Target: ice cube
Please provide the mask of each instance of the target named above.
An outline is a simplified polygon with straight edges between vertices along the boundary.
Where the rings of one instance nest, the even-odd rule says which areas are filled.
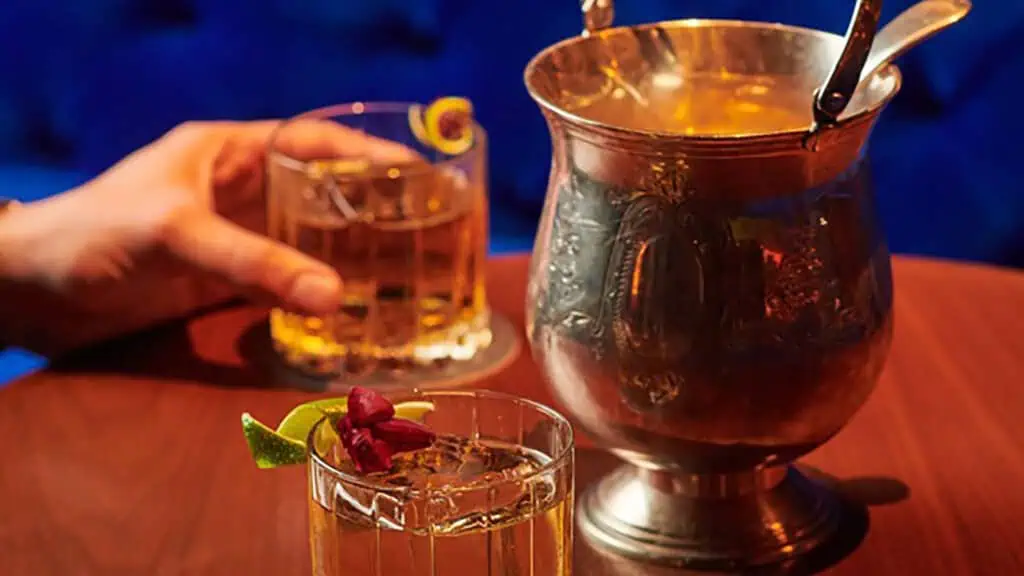
[[[334,513],[339,516],[358,525],[369,527],[378,526],[385,529],[403,530],[405,522],[405,502],[394,496],[384,493],[347,486],[339,482],[335,485],[334,496]],[[363,502],[360,496],[367,497],[368,504]]]
[[[406,506],[407,502],[403,499],[390,494],[377,492],[373,497],[371,508],[371,512],[376,520],[376,524],[383,528],[397,530],[401,530],[405,527],[406,521]]]
[[[428,523],[434,526],[442,525],[446,523],[453,517],[459,513],[459,507],[451,496],[443,491],[435,491],[430,494],[427,504],[426,513]]]

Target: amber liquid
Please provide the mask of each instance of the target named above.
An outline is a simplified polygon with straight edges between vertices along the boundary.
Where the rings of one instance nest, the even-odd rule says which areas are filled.
[[[736,136],[808,129],[812,122],[812,90],[798,88],[769,77],[707,75],[681,78],[652,76],[648,82],[661,83],[642,90],[642,96],[633,96],[627,89],[617,88],[606,97],[590,101],[572,111],[577,114],[592,120],[639,130],[695,136]]]
[[[327,197],[340,192],[344,198],[343,208],[354,210],[358,217],[345,216],[333,201],[321,213],[270,203],[271,236],[337,269],[344,280],[344,296],[336,314],[321,317],[305,316],[274,309],[269,320],[274,346],[289,364],[314,373],[354,372],[385,364],[398,366],[468,358],[491,342],[482,266],[486,251],[486,232],[482,193],[466,183],[438,176],[427,183],[410,184],[384,177],[322,193]]]
[[[414,500],[336,484],[321,502],[315,494],[310,503],[311,543],[314,576],[485,576],[569,576],[571,569],[573,491],[571,483],[559,485],[554,475],[536,474],[550,459],[538,453],[510,444],[462,440],[462,446],[432,449],[397,456],[393,470],[386,475],[372,475],[372,482],[429,489],[432,495]],[[349,462],[341,462],[340,469],[352,468]]]

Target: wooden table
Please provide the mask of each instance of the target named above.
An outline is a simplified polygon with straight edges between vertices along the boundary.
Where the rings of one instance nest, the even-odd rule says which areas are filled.
[[[238,424],[244,410],[273,423],[310,394],[280,387],[242,358],[264,317],[259,309],[225,309],[94,349],[0,390],[0,574],[16,576],[97,575],[309,575],[304,468],[260,472],[251,463]],[[912,259],[896,259],[897,317],[894,350],[877,393],[839,437],[806,459],[870,505],[870,530],[854,551],[828,569],[829,573],[858,576],[971,574],[1005,576],[1024,573],[1024,315],[1024,274],[981,267]],[[489,277],[492,305],[522,328],[525,258],[495,259]],[[603,557],[577,539],[577,576],[665,575],[678,573]],[[545,400],[549,398],[527,353],[507,369],[480,384]],[[616,462],[582,441],[577,476],[580,489]]]

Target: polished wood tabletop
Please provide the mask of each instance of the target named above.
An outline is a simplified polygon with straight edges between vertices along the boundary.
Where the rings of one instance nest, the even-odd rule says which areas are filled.
[[[238,417],[245,410],[270,423],[315,394],[283,386],[262,363],[267,353],[265,311],[244,307],[223,309],[88,350],[0,390],[0,574],[18,576],[226,575],[309,575],[305,468],[260,471],[250,461]],[[896,258],[896,329],[894,347],[880,385],[866,406],[837,438],[805,459],[805,464],[833,480],[843,493],[867,506],[866,528],[819,566],[825,573],[847,575],[1024,575],[1024,312],[1024,274],[978,266]],[[494,259],[489,270],[489,293],[494,308],[522,330],[526,258]],[[528,353],[524,351],[509,367],[475,385],[551,400]],[[680,573],[602,555],[577,537],[576,575],[669,575]],[[617,463],[581,439],[576,484],[581,490]]]

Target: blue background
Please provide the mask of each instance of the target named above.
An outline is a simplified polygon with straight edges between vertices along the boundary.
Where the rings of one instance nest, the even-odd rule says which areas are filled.
[[[581,29],[577,0],[0,0],[0,195],[30,200],[72,188],[183,120],[284,117],[311,108],[349,100],[424,100],[455,93],[471,98],[491,138],[492,250],[528,249],[545,188],[550,146],[545,126],[522,84],[522,68],[536,51]],[[1024,265],[1024,213],[1018,140],[1024,132],[1020,95],[1024,90],[1024,0],[986,0],[960,24],[913,51],[900,62],[906,79],[903,92],[884,114],[871,142],[882,215],[894,250],[1011,265]],[[854,0],[618,0],[617,23],[637,23],[681,17],[718,17],[787,22],[843,33]],[[0,363],[0,379],[39,363],[38,359],[20,356]],[[886,0],[883,22],[912,4],[912,0]]]

